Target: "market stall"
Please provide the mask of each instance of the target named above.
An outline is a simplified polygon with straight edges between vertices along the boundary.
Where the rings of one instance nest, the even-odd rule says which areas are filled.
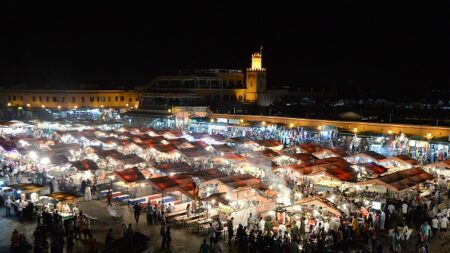
[[[420,168],[412,168],[403,170],[376,178],[363,181],[357,183],[357,185],[370,186],[365,188],[368,191],[373,191],[377,192],[384,193],[388,190],[398,193],[403,193],[410,188],[415,187],[425,182],[434,178],[432,175],[426,172]],[[425,196],[426,192],[423,192]]]
[[[74,211],[74,203],[81,197],[73,193],[61,192],[55,192],[41,197],[38,206],[39,208],[42,204],[42,208],[46,208],[47,212],[52,213],[57,209],[58,213],[64,220],[73,218],[76,213]]]
[[[450,160],[444,160],[446,161],[442,161],[435,163],[429,164],[423,167],[423,169],[429,173],[434,175],[441,176],[441,175],[448,179],[450,179]]]

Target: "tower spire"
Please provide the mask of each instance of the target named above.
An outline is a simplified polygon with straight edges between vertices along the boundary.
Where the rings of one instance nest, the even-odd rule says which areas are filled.
[[[260,55],[262,55],[262,51],[263,47],[264,46],[260,45],[259,50]]]

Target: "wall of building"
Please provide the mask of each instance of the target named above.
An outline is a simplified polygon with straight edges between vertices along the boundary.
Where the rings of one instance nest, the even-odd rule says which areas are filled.
[[[115,108],[136,107],[139,103],[139,95],[136,91],[113,90],[3,90],[0,95],[0,100],[4,106],[14,107],[43,108],[56,108],[69,109],[77,107],[78,108],[98,108],[103,107],[107,108],[111,107]]]
[[[274,116],[241,115],[223,114],[210,114],[209,118],[215,118],[242,119],[246,121],[271,123],[284,124],[294,127],[310,127],[317,128],[320,126],[324,126],[328,125],[358,133],[367,132],[386,134],[390,133],[395,134],[403,133],[408,135],[417,136],[439,138],[450,138],[450,128],[446,127],[427,126],[419,125],[395,124],[389,124],[366,122],[340,121],[332,120],[307,119],[301,118],[278,117]]]

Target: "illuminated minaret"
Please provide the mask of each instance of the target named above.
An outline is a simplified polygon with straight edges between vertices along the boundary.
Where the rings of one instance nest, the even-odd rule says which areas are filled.
[[[258,99],[258,94],[266,92],[266,69],[262,67],[262,48],[261,46],[259,52],[256,52],[251,55],[251,68],[247,68],[246,77],[246,88],[245,101],[252,103],[256,103]]]

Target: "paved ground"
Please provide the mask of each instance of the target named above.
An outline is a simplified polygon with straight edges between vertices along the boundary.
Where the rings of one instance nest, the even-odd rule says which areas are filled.
[[[114,238],[120,237],[120,227],[122,219],[118,218],[112,217],[106,208],[105,201],[94,200],[90,202],[79,202],[81,209],[89,215],[98,218],[92,225],[94,236],[99,243],[102,250],[105,236],[108,229],[112,227],[114,231]],[[25,222],[19,223],[17,218],[4,218],[4,208],[0,212],[0,249],[0,253],[9,252],[10,238],[11,233],[16,227],[20,233],[25,233],[30,242],[32,242],[32,234],[35,228],[35,222]],[[127,224],[132,223],[135,231],[138,231],[150,237],[149,249],[147,252],[155,253],[160,252],[161,239],[159,235],[159,226],[147,226],[144,214],[141,217],[140,223],[136,225],[131,210],[125,206],[120,206],[119,209],[123,210],[123,221]],[[172,235],[173,240],[171,252],[176,253],[191,253],[198,252],[203,237],[188,231],[182,228],[172,228]],[[440,246],[445,240],[435,239],[430,240],[430,253],[443,252]],[[369,252],[369,245],[357,240],[352,246],[361,250],[359,252]],[[414,246],[416,242],[416,234],[414,233],[411,237],[407,248],[401,252],[414,252]],[[86,252],[87,245],[82,241],[76,243],[74,252]],[[235,248],[230,249],[227,244],[223,244],[222,249],[226,252],[237,252]],[[383,241],[386,245],[385,252],[388,252],[389,238],[385,235]],[[355,249],[350,252],[357,252],[359,251]],[[446,240],[450,239],[449,233]]]

